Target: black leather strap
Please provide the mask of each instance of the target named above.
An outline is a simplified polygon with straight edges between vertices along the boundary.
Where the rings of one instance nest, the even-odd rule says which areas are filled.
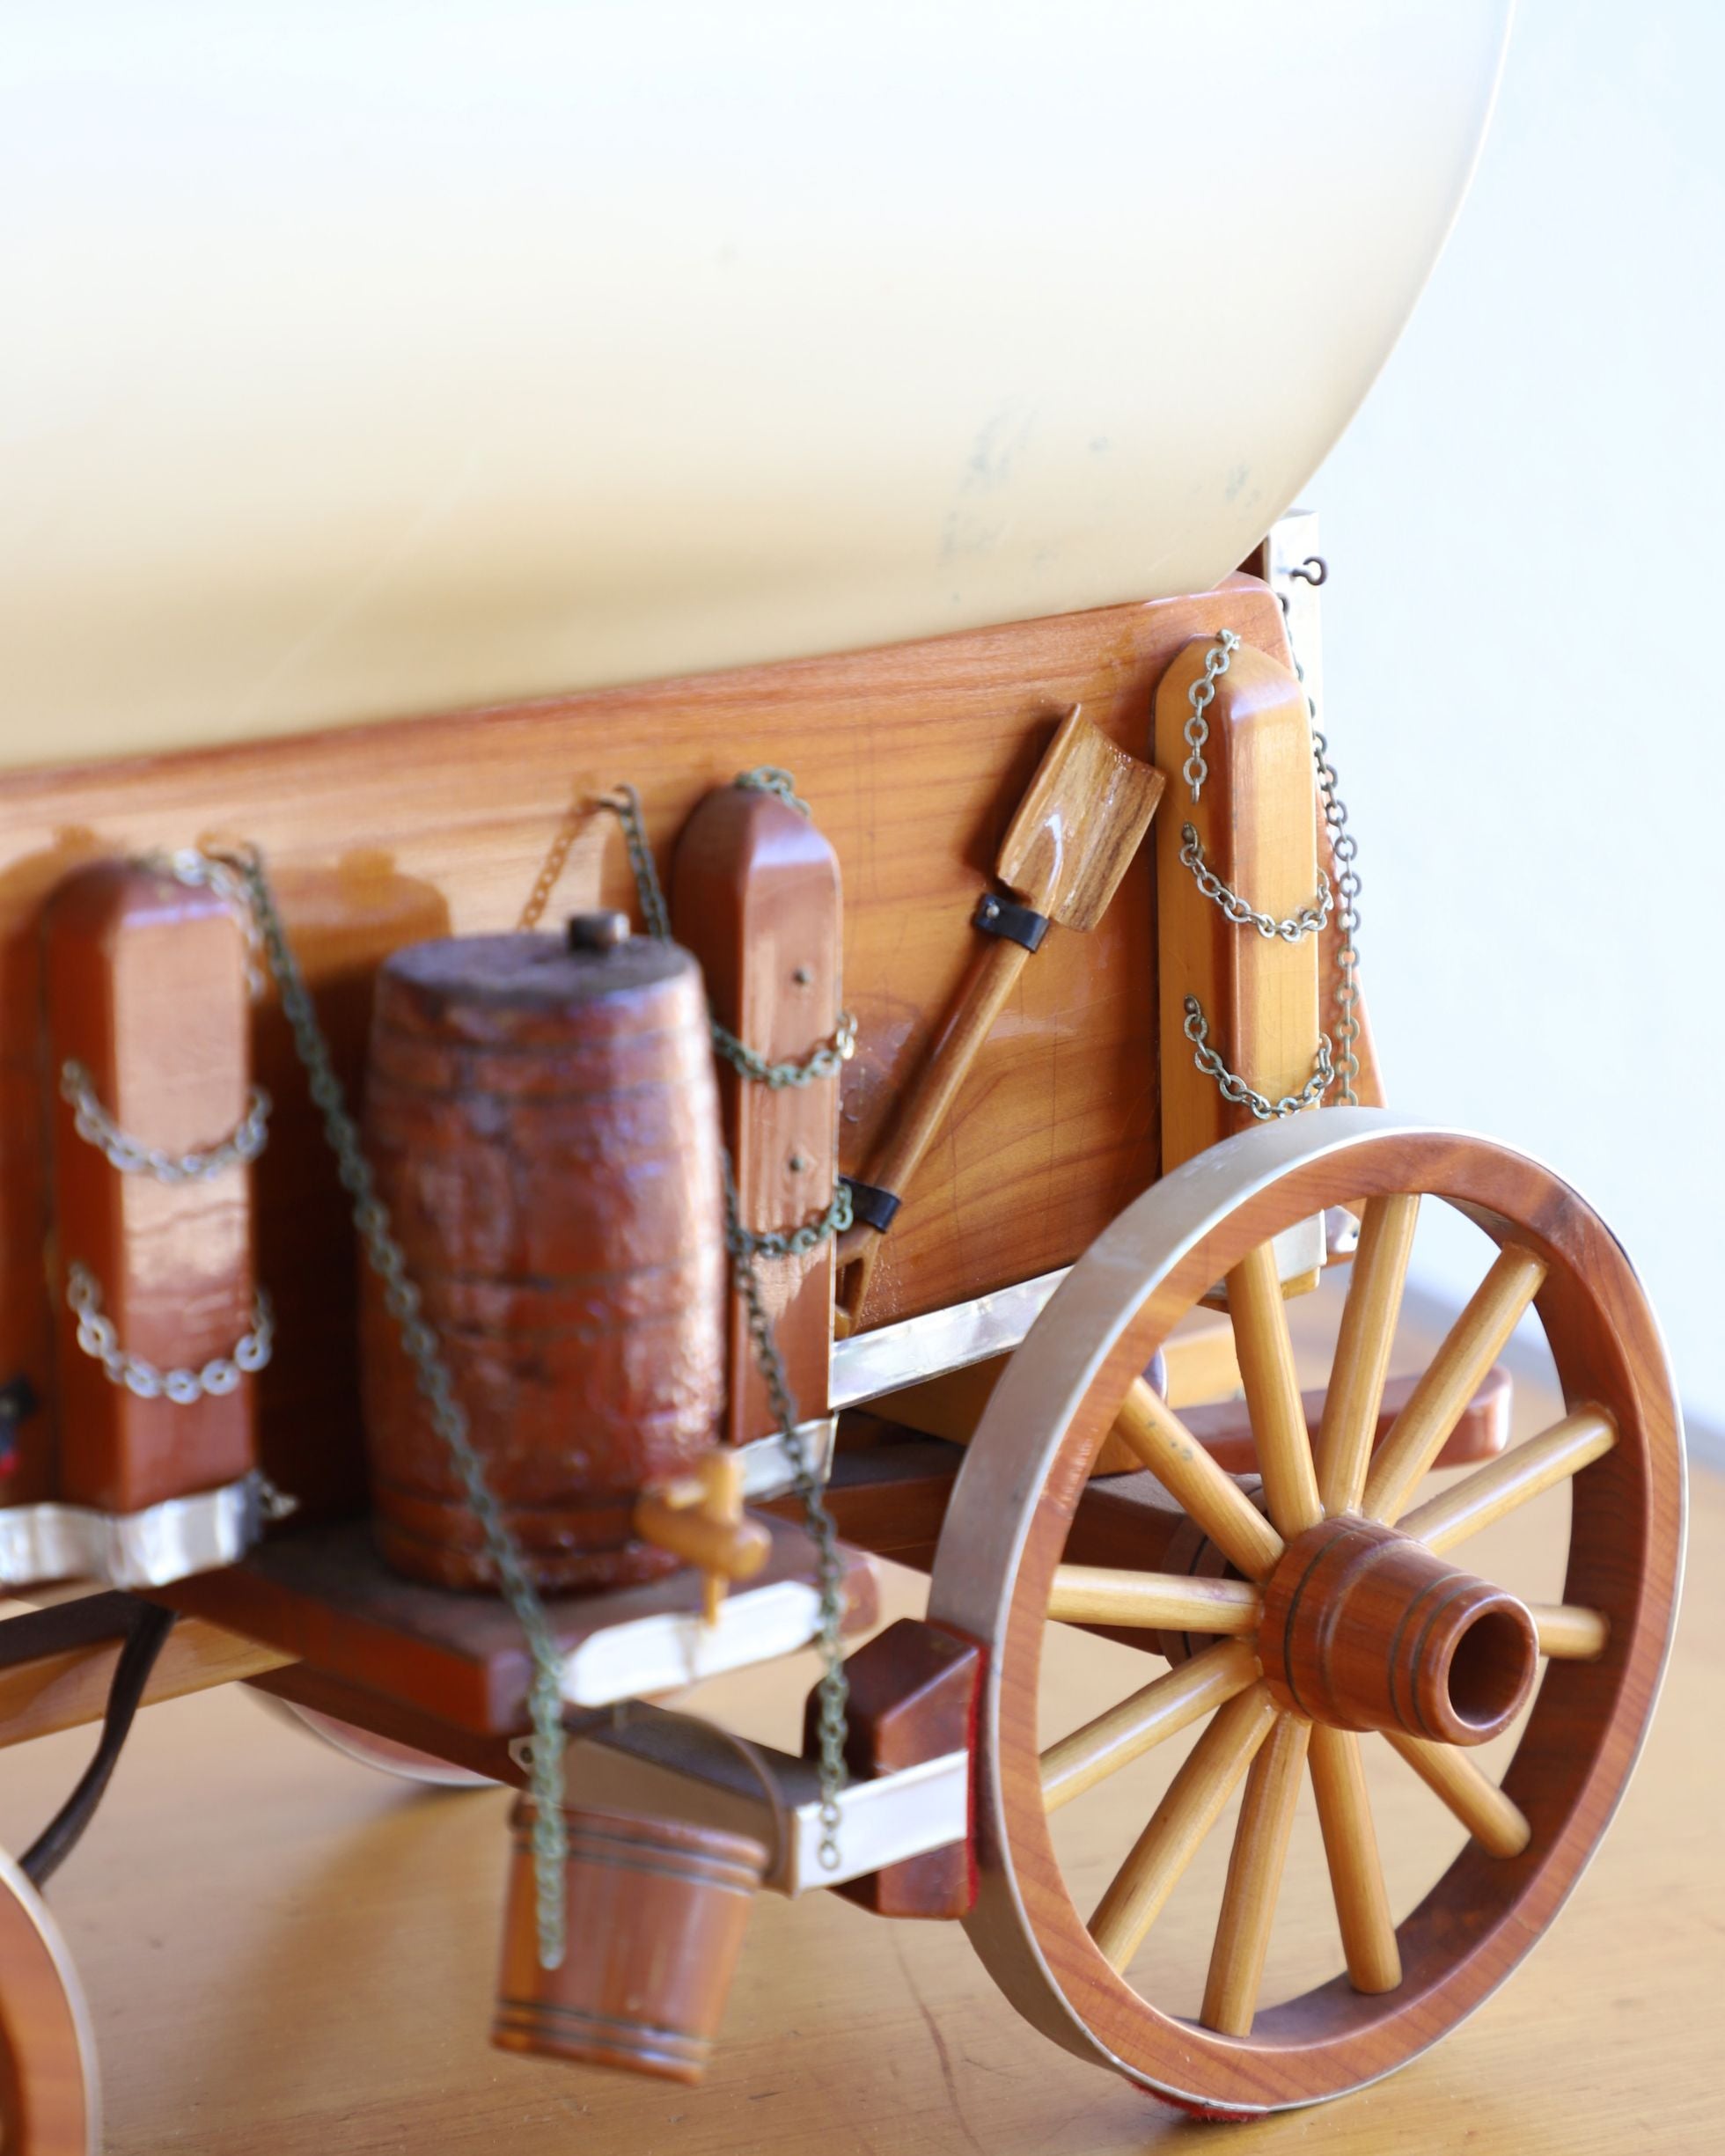
[[[1039,948],[1050,924],[1049,918],[1010,898],[991,892],[984,894],[973,919],[973,925],[984,933],[1017,942],[1032,954]]]
[[[847,1176],[840,1178],[851,1194],[853,1219],[883,1233],[890,1228],[902,1204],[901,1199],[893,1192],[871,1185],[855,1177]]]

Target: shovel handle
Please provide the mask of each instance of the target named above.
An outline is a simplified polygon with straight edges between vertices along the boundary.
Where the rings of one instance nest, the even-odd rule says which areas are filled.
[[[885,1144],[871,1159],[865,1180],[902,1197],[1015,985],[1030,952],[1017,942],[990,937],[980,948],[911,1092],[890,1129]],[[879,1232],[864,1226],[842,1299],[852,1326],[859,1318],[882,1243]]]

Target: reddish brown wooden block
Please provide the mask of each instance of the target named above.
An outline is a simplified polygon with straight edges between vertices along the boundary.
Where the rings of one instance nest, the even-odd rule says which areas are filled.
[[[899,1620],[860,1649],[846,1664],[850,1686],[846,1761],[854,1778],[868,1778],[972,1748],[982,1658],[979,1647],[946,1629],[915,1618]],[[880,1915],[905,1918],[946,1918],[965,1915],[975,1898],[975,1858],[970,1837],[964,1842],[926,1852],[841,1884],[837,1892]],[[818,1693],[811,1694],[805,1714],[804,1756],[818,1756]]]

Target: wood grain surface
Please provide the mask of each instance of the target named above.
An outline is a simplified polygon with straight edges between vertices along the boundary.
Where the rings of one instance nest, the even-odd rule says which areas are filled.
[[[1464,2147],[1473,2156],[1708,2156],[1718,2147],[1717,2000],[1725,1969],[1715,1795],[1725,1761],[1725,1671],[1712,1646],[1725,1619],[1725,1479],[1694,1476],[1692,1563],[1676,1651],[1642,1765],[1595,1864],[1534,1959],[1461,2030],[1403,2072],[1339,2104],[1233,2129],[1204,2130],[1033,2036],[990,1984],[958,1926],[886,1924],[832,1897],[758,1900],[714,2067],[699,2092],[496,2054],[487,2044],[507,1853],[507,1794],[428,1794],[382,1779],[269,1720],[239,1688],[150,1709],[142,1717],[106,1806],[51,1895],[88,1990],[103,2059],[110,2156],[363,2156],[402,2147],[529,2156],[730,2155],[1114,2156],[1208,2147],[1232,2156],[1419,2156]],[[1340,1953],[1315,1812],[1303,1793],[1266,1968],[1266,1997],[1281,1997],[1337,1962]],[[1449,1815],[1382,1745],[1367,1745],[1372,1800],[1396,1915],[1429,1880]],[[1163,1915],[1156,1934],[1170,1984],[1200,1998],[1230,1836],[1226,1819]],[[18,1848],[58,1802],[89,1753],[88,1731],[52,1737],[10,1754],[0,1796],[0,1839]],[[1561,1502],[1552,1521],[1536,1505],[1480,1534],[1469,1560],[1530,1595],[1555,1597],[1561,1581]],[[1100,1711],[1162,1666],[1106,1642],[1065,1632],[1056,1637],[1073,1719]],[[723,1701],[734,1727],[793,1745],[813,1664],[723,1681]],[[1074,1851],[1098,1893],[1144,1815],[1126,1777],[1068,1814]],[[1517,1437],[1548,1425],[1559,1404],[1518,1379]],[[922,1583],[894,1574],[882,1616],[914,1611]]]

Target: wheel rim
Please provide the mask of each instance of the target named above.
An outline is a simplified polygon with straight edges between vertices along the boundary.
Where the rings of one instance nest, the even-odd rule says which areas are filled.
[[[1573,1888],[1619,1798],[1646,1728],[1669,1644],[1679,1577],[1684,1485],[1677,1409],[1653,1317],[1619,1246],[1590,1210],[1551,1173],[1486,1142],[1422,1128],[1376,1111],[1334,1111],[1244,1133],[1163,1179],[1075,1267],[996,1388],[955,1490],[935,1570],[931,1613],[981,1639],[991,1657],[979,1741],[979,1839],[982,1863],[973,1940],[1010,1998],[1039,2028],[1177,2101],[1244,2113],[1324,2098],[1364,2084],[1406,2062],[1469,2013],[1508,1974]],[[1348,1960],[1347,1976],[1248,2018],[1267,1882],[1295,1790],[1309,1770],[1319,1799],[1326,1841],[1358,1818],[1357,1746],[1362,1740],[1322,1720],[1308,1727],[1284,1685],[1261,1676],[1262,1616],[1225,1640],[1188,1780],[1245,1778],[1243,1819],[1205,2013],[1220,2029],[1161,2012],[1125,1981],[1092,1937],[1061,1876],[1043,1798],[1036,1698],[1045,1625],[1068,1528],[1096,1453],[1135,1375],[1185,1309],[1223,1275],[1244,1276],[1252,1253],[1286,1227],[1328,1206],[1368,1199],[1374,1218],[1349,1303],[1394,1279],[1397,1201],[1411,1192],[1444,1199],[1475,1221],[1501,1249],[1486,1316],[1501,1320],[1532,1291],[1569,1408],[1602,1410],[1617,1434],[1608,1452],[1570,1433],[1552,1446],[1573,1493],[1566,1608],[1603,1613],[1611,1628],[1602,1658],[1567,1659],[1592,1642],[1582,1617],[1552,1615],[1541,1627],[1553,1649],[1500,1793],[1450,1744],[1413,1753],[1406,1733],[1392,1741],[1465,1822],[1501,1852],[1472,1839],[1385,1944],[1381,1882],[1373,1905],[1375,1858],[1351,1866],[1330,1851]],[[1325,1509],[1362,1477],[1378,1512],[1429,1525],[1445,1556],[1464,1564],[1467,1503],[1408,1509],[1417,1483],[1418,1454],[1395,1467],[1396,1432],[1363,1478],[1364,1451],[1330,1436],[1328,1420],[1306,1471]],[[1277,1443],[1274,1309],[1243,1293],[1237,1306],[1268,1324],[1256,1374],[1242,1353],[1269,1512],[1296,1540],[1302,1497],[1298,1458]],[[1100,1933],[1117,1960],[1132,1882],[1105,1897]],[[1180,1848],[1166,1826],[1150,1856],[1151,1892]],[[1372,1371],[1365,1367],[1352,1413],[1362,1425]],[[1490,1326],[1462,1344],[1492,1358]]]
[[[0,1854],[0,2145],[10,2156],[94,2156],[102,2143],[94,2047],[84,1997],[57,1926],[37,1891],[11,1858]]]

